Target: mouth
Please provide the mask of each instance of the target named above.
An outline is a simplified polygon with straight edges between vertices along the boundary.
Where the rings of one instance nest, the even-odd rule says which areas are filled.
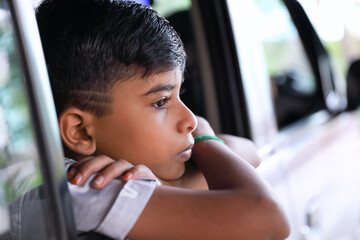
[[[190,159],[192,152],[193,144],[190,144],[188,147],[181,152],[177,154],[180,157],[186,161]]]

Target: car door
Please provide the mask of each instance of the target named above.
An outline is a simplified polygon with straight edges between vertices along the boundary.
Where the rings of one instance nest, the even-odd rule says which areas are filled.
[[[290,220],[291,232],[289,239],[358,239],[360,194],[355,190],[360,180],[357,171],[360,166],[355,156],[359,156],[359,120],[356,112],[344,112],[346,105],[346,98],[344,94],[344,79],[340,79],[330,57],[300,4],[296,1],[258,1],[227,1],[227,5],[223,7],[223,16],[228,11],[232,26],[249,123],[251,139],[257,143],[262,160],[259,171],[273,187],[282,201]],[[233,130],[232,134],[239,134]]]

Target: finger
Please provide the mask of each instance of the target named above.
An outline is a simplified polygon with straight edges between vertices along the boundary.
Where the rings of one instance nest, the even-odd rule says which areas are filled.
[[[67,172],[67,176],[69,181],[74,177],[76,173],[78,168],[85,162],[95,157],[92,156],[89,156],[85,158],[73,163],[69,168]]]
[[[71,180],[74,176],[76,173],[76,168],[73,168],[71,165],[67,173],[68,180]]]
[[[70,173],[74,173],[72,169],[76,169],[76,173],[73,176],[70,181],[74,184],[77,185],[82,185],[91,175],[100,171],[112,163],[116,161],[106,156],[101,155],[103,156],[100,156],[94,157],[85,161],[82,161],[73,165],[70,171]]]
[[[100,189],[106,186],[112,179],[117,178],[126,172],[133,167],[133,165],[127,161],[122,159],[114,162],[110,165],[104,168],[92,182],[91,184],[94,188],[99,189]]]
[[[127,171],[122,177],[122,180],[126,182],[127,181],[131,179],[144,178],[146,178],[157,179],[157,178],[152,172],[149,168],[143,165],[137,165]]]

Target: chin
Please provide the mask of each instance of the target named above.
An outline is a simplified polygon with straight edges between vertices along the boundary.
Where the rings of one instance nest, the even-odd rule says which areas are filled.
[[[180,168],[180,166],[176,169],[170,173],[169,171],[164,174],[158,174],[160,175],[155,174],[156,176],[162,180],[169,181],[173,181],[177,180],[183,176],[185,172],[185,164],[182,164]]]

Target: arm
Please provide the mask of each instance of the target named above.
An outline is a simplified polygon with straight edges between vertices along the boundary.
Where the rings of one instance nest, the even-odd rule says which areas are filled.
[[[193,152],[196,163],[200,170],[204,175],[209,187],[210,191],[197,191],[163,186],[157,187],[137,222],[130,232],[129,237],[135,239],[240,239],[244,240],[249,239],[253,240],[260,239],[284,239],[289,233],[288,223],[278,203],[267,184],[246,161],[240,158],[225,145],[212,139],[198,142],[194,147]],[[213,131],[204,119],[199,119],[199,126],[195,135],[211,135]]]
[[[257,150],[255,144],[251,141],[247,139],[227,134],[218,134],[217,136],[225,141],[226,145],[235,153],[241,158],[242,158],[255,168],[259,166],[260,164],[260,159],[256,152]]]

